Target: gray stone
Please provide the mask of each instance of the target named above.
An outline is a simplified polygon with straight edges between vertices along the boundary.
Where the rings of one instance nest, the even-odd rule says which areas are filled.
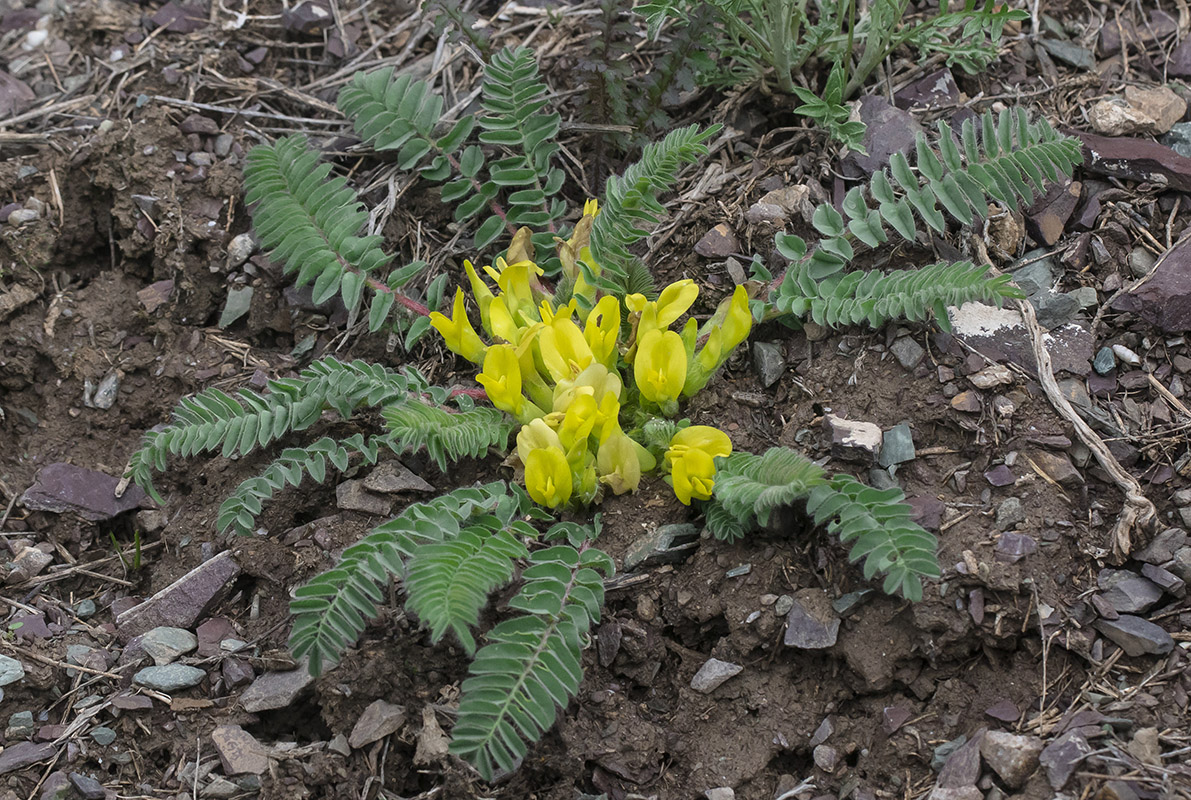
[[[825,772],[830,773],[834,772],[840,761],[840,752],[834,747],[827,745],[817,745],[812,752],[812,757],[815,765]]]
[[[1156,584],[1130,571],[1122,570],[1103,569],[1098,576],[1098,586],[1101,591],[1101,598],[1120,614],[1132,614],[1143,613],[1151,608],[1161,599],[1162,591]]]
[[[225,551],[204,562],[143,602],[119,614],[116,620],[119,635],[123,642],[159,626],[169,626],[190,630],[220,598],[229,585],[241,572],[230,551]]]
[[[1037,42],[1052,58],[1086,72],[1093,72],[1096,68],[1096,60],[1092,51],[1088,48],[1082,47],[1064,39],[1052,38],[1042,38]]]
[[[709,230],[694,246],[695,252],[699,255],[706,257],[724,258],[739,251],[739,243],[734,231],[726,223],[720,223]]]
[[[988,800],[982,792],[974,785],[960,787],[935,787],[927,797],[927,800]]]
[[[156,665],[161,666],[174,662],[181,656],[196,649],[198,644],[197,637],[188,631],[177,627],[161,626],[148,631],[140,637],[140,648],[153,659]]]
[[[1019,498],[1011,497],[1005,500],[997,507],[995,524],[998,531],[1010,530],[1020,523],[1025,521],[1026,517],[1024,508]]]
[[[1058,790],[1063,788],[1084,758],[1092,752],[1092,748],[1082,733],[1076,730],[1065,733],[1047,745],[1040,754],[1040,763],[1046,769],[1048,779],[1053,789]]]
[[[809,741],[809,747],[814,748],[826,742],[835,732],[835,722],[832,716],[828,715],[822,721],[812,736]]]
[[[106,793],[102,784],[96,779],[88,775],[76,772],[69,774],[68,778],[77,793],[85,800],[104,800]]]
[[[690,685],[692,689],[703,694],[709,694],[729,679],[744,670],[742,666],[710,657],[701,667],[692,679]]]
[[[770,203],[756,202],[745,212],[745,220],[751,224],[768,223],[778,225],[782,223],[788,218],[788,214],[781,206]]]
[[[893,465],[907,462],[915,459],[915,449],[909,424],[902,423],[884,432],[882,445],[878,460],[880,466],[887,468]]]
[[[826,593],[818,589],[802,589],[794,595],[794,603],[787,617],[787,625],[784,637],[784,645],[802,649],[824,649],[834,646],[837,640],[840,623],[840,618],[835,612]]]
[[[233,286],[228,289],[224,307],[217,325],[222,329],[226,329],[249,312],[254,294],[254,286]]]
[[[177,664],[171,664],[164,666],[157,666],[147,667],[137,672],[133,678],[133,682],[141,686],[167,693],[195,686],[205,678],[207,673],[203,670],[192,666]]]
[[[1068,456],[1062,453],[1057,453],[1046,451],[1040,451],[1030,455],[1035,465],[1054,481],[1062,486],[1069,488],[1074,488],[1083,484],[1084,480],[1082,474],[1073,464]]]
[[[1034,305],[1037,320],[1040,326],[1048,330],[1061,326],[1071,321],[1079,311],[1079,303],[1072,297],[1066,293],[1046,292],[1030,298],[1030,302]]]
[[[896,338],[889,348],[902,367],[908,371],[913,371],[922,361],[925,356],[925,349],[909,336]]]
[[[914,146],[916,135],[923,130],[920,124],[908,111],[897,108],[880,95],[868,95],[860,98],[858,113],[861,121],[866,125],[862,151],[849,151],[841,161],[840,167],[846,178],[867,177],[888,165],[891,155],[895,152],[909,153]]]
[[[1191,506],[1191,489],[1182,489],[1177,491],[1176,491],[1171,495],[1171,499],[1176,506],[1184,507],[1185,506]]]
[[[350,480],[337,485],[336,490],[337,506],[343,510],[357,511],[369,514],[384,516],[390,515],[393,501],[387,497],[370,492],[366,489],[362,480]]]
[[[1020,789],[1039,765],[1039,756],[1045,744],[1038,737],[1016,735],[999,731],[989,731],[984,737],[979,749],[987,765],[996,772],[1010,789]]]
[[[252,667],[247,661],[237,658],[224,658],[221,665],[221,673],[227,686],[234,689],[249,683],[254,679],[255,673]]]
[[[208,117],[196,113],[187,116],[179,125],[179,130],[184,134],[194,134],[215,135],[219,134],[219,126],[215,121]]]
[[[730,787],[717,787],[704,791],[705,800],[735,800],[736,796],[734,790]]]
[[[34,221],[40,218],[40,213],[33,209],[22,209],[12,210],[7,219],[7,223],[15,228]]]
[[[954,335],[983,355],[995,361],[1011,361],[1032,372],[1036,370],[1031,342],[1020,312],[1013,308],[1000,308],[970,301],[958,309],[948,308]],[[1055,328],[1046,339],[1046,346],[1051,358],[1054,371],[1085,375],[1094,352],[1095,340],[1086,325],[1074,323]]]
[[[794,605],[794,600],[792,596],[784,594],[777,598],[774,604],[774,612],[776,616],[783,616],[787,615]]]
[[[73,512],[90,521],[105,521],[119,514],[135,509],[146,500],[146,495],[138,486],[130,485],[121,497],[117,498],[114,493],[120,480],[106,474],[65,463],[56,463],[47,466],[38,471],[34,484],[28,488],[20,500],[27,509],[60,513]]]
[[[1141,572],[1142,576],[1148,579],[1174,597],[1180,599],[1186,596],[1186,581],[1161,567],[1146,563],[1142,565]]]
[[[5,579],[6,583],[12,585],[20,584],[40,574],[53,560],[53,556],[41,548],[46,546],[21,546],[12,563],[12,568]]]
[[[25,677],[25,671],[21,662],[8,656],[0,655],[0,687],[6,686],[22,679]]]
[[[7,746],[0,753],[0,775],[8,773],[54,757],[57,751],[56,746],[51,743],[18,742]]]
[[[358,749],[366,745],[379,740],[399,730],[405,721],[405,711],[404,707],[388,703],[383,700],[377,699],[364,710],[348,737],[348,742],[352,749]]]
[[[1159,139],[1160,143],[1168,147],[1181,156],[1191,158],[1191,122],[1177,123],[1172,126],[1171,130]]]
[[[381,462],[363,481],[364,488],[370,491],[386,494],[396,494],[407,492],[428,493],[434,491],[434,487],[419,476],[414,474],[400,462],[395,460]]]
[[[257,243],[252,233],[242,233],[231,239],[227,247],[227,266],[228,270],[240,267],[257,249]]]
[[[208,784],[203,789],[200,794],[202,797],[219,798],[231,798],[241,793],[239,786],[232,782],[221,776],[214,776]]]
[[[102,746],[107,746],[112,744],[116,738],[116,734],[114,730],[105,726],[100,726],[91,730],[90,734],[92,739],[98,744]]]
[[[224,133],[215,137],[213,144],[213,150],[216,156],[225,157],[229,154],[234,143],[234,137],[230,134]]]
[[[287,707],[295,700],[300,693],[315,680],[304,663],[292,671],[266,673],[257,678],[241,696],[240,703],[250,713]]]
[[[756,342],[751,345],[754,367],[762,384],[766,388],[770,388],[780,380],[785,371],[787,365],[780,344],[772,342]]]
[[[1191,328],[1191,246],[1185,240],[1167,252],[1161,264],[1157,266],[1149,280],[1116,297],[1112,304],[1114,310],[1132,312],[1167,333],[1180,334]]]
[[[1115,620],[1099,619],[1093,624],[1102,634],[1122,648],[1127,655],[1136,657],[1147,654],[1164,655],[1170,652],[1174,646],[1174,642],[1169,633],[1160,627],[1142,618],[1131,615],[1121,615]]]
[[[1013,384],[1013,375],[1009,368],[1002,364],[994,364],[968,376],[968,380],[977,388],[985,390],[999,386]]]
[[[5,732],[5,738],[10,741],[29,738],[33,734],[35,727],[32,711],[22,711],[12,714],[9,718]]]
[[[1014,281],[1029,297],[1051,290],[1055,282],[1054,269],[1054,262],[1052,256],[1031,261],[1048,252],[1044,250],[1035,250],[1025,254],[1023,260],[1032,262],[1022,267],[1011,272]]]
[[[698,536],[698,529],[693,525],[686,522],[659,526],[635,541],[627,548],[624,558],[624,571],[630,572],[638,568],[644,568],[665,563],[670,563],[684,559],[690,554],[691,548]]]
[[[1128,260],[1128,264],[1131,272],[1134,277],[1139,278],[1144,277],[1153,267],[1157,260],[1155,256],[1143,247],[1136,247],[1129,253]]]
[[[1114,344],[1111,348],[1116,358],[1122,362],[1132,366],[1141,366],[1142,360],[1138,354],[1129,348],[1121,344]]]
[[[212,741],[220,757],[224,773],[229,776],[248,773],[260,775],[269,769],[268,751],[257,739],[238,725],[222,725],[215,728],[211,734]]]
[[[1163,565],[1168,570],[1186,582],[1191,583],[1191,547],[1181,547],[1174,554],[1170,562]]]
[[[1099,297],[1097,291],[1094,287],[1086,286],[1075,289],[1067,294],[1077,302],[1080,310],[1087,310],[1098,306],[1099,302]]]
[[[1093,368],[1099,375],[1106,375],[1116,368],[1116,363],[1115,356],[1111,347],[1102,347],[1097,353],[1093,363]]]

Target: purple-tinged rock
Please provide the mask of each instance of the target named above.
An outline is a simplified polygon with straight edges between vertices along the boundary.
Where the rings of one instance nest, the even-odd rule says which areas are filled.
[[[1013,485],[1016,479],[1010,469],[1005,464],[1000,464],[985,472],[984,477],[993,487],[1001,487]]]
[[[1092,173],[1133,181],[1145,182],[1184,192],[1191,190],[1191,160],[1177,154],[1172,150],[1149,139],[1122,137],[1108,137],[1086,132],[1072,130],[1071,134],[1081,139],[1084,146],[1084,169]]]
[[[867,177],[888,165],[890,157],[896,152],[909,153],[914,146],[916,136],[923,128],[911,114],[890,104],[886,99],[877,95],[869,95],[860,99],[858,112],[860,119],[866,126],[863,143],[866,156],[851,150],[841,162],[841,172],[848,178]]]
[[[841,620],[832,609],[830,598],[820,589],[805,589],[795,593],[795,602],[787,617],[787,626],[784,638],[785,645],[803,649],[823,649],[831,647],[836,643]]]
[[[222,675],[226,685],[230,690],[251,683],[255,676],[255,672],[249,663],[241,658],[224,658],[221,667]]]
[[[1071,731],[1055,739],[1042,750],[1039,757],[1041,765],[1046,769],[1048,779],[1053,789],[1058,790],[1063,788],[1084,758],[1091,753],[1092,749],[1084,735],[1078,731]]]
[[[205,658],[224,654],[220,645],[223,640],[234,637],[236,632],[231,623],[224,617],[214,617],[199,625],[196,630],[197,638],[197,654]]]
[[[1013,308],[998,308],[975,302],[967,302],[958,309],[948,309],[954,335],[988,359],[999,362],[1011,361],[1030,371],[1037,371],[1031,341],[1020,312]],[[1064,371],[1083,376],[1089,372],[1096,340],[1084,324],[1072,322],[1048,331],[1045,341],[1055,373]]]
[[[1191,328],[1191,247],[1184,241],[1168,251],[1149,279],[1127,292],[1117,296],[1111,305],[1114,310],[1132,312],[1167,333],[1181,333]],[[1191,160],[1176,156],[1184,165],[1189,174],[1188,184],[1191,185]]]
[[[0,754],[0,776],[53,757],[57,751],[56,747],[49,743],[21,742],[7,746]]]
[[[1054,183],[1044,196],[1036,201],[1024,214],[1027,232],[1036,243],[1049,247],[1058,242],[1079,200],[1083,184],[1077,181],[1068,181],[1065,186],[1063,183]]]
[[[266,673],[257,678],[247,690],[241,695],[240,702],[246,711],[253,713],[287,707],[297,698],[300,693],[315,680],[304,663],[296,669],[283,672],[274,672]]]
[[[147,499],[145,493],[135,485],[129,486],[122,497],[116,498],[114,491],[120,480],[106,474],[65,463],[55,463],[42,468],[37,474],[34,484],[27,489],[20,501],[27,509],[57,513],[74,512],[90,521],[103,521],[136,508]]]
[[[1143,613],[1151,608],[1161,599],[1162,591],[1156,584],[1132,572],[1125,570],[1103,569],[1098,576],[1098,586],[1102,591],[1101,597],[1120,614],[1132,614]]]
[[[915,495],[906,498],[905,502],[911,507],[911,518],[924,529],[937,533],[941,525],[942,517],[946,505],[936,497],[928,495]]]
[[[51,632],[45,621],[44,614],[27,614],[16,617],[9,623],[9,628],[18,639],[30,640],[47,638],[51,637]]]
[[[1034,538],[1028,535],[1006,532],[999,537],[995,550],[995,556],[998,561],[1005,563],[1016,563],[1037,551],[1037,544]]]
[[[398,731],[405,722],[405,708],[379,699],[369,705],[363,712],[349,735],[349,744],[353,749],[357,749]]]
[[[213,606],[240,572],[240,567],[233,559],[230,551],[225,551],[203,563],[138,605],[123,612],[116,619],[119,637],[126,642],[133,637],[162,625],[190,629]]]
[[[1174,648],[1174,642],[1170,634],[1160,627],[1140,617],[1122,614],[1115,620],[1099,619],[1093,624],[1103,635],[1121,647],[1127,655],[1135,657],[1148,654],[1165,655]]]
[[[1046,451],[1037,451],[1030,456],[1036,465],[1054,481],[1064,487],[1073,488],[1083,484],[1084,478],[1066,454]]]
[[[70,783],[65,772],[57,770],[47,775],[40,789],[39,800],[66,800],[72,794],[70,790]]]
[[[990,731],[985,736],[980,747],[980,751],[987,765],[992,768],[1008,787],[1015,789],[1021,788],[1039,765],[1039,756],[1044,746],[1042,740],[1036,737],[1016,735],[999,731]]]
[[[1160,587],[1166,592],[1176,598],[1181,599],[1186,596],[1186,584],[1184,580],[1167,570],[1149,563],[1144,563],[1141,568],[1141,575]]]
[[[974,785],[980,776],[980,750],[982,742],[986,733],[986,729],[981,728],[966,742],[957,748],[948,756],[935,785],[940,788],[960,788]]]
[[[1016,723],[1021,716],[1021,712],[1013,702],[1007,699],[1003,699],[987,709],[985,713],[989,716],[1000,721],[1008,723]]]
[[[116,708],[127,711],[146,710],[151,709],[153,704],[151,698],[142,694],[120,693],[111,697],[111,704]]]
[[[908,84],[894,94],[894,103],[897,108],[907,110],[914,108],[929,108],[944,104],[949,104],[958,100],[960,91],[950,70],[946,68],[942,68]]]
[[[711,258],[725,258],[739,251],[739,243],[733,230],[726,223],[720,223],[708,231],[694,246],[695,252],[701,256]]]
[[[175,280],[169,279],[150,284],[137,292],[138,299],[148,314],[152,314],[169,300],[174,290]]]
[[[104,800],[106,793],[102,784],[95,778],[85,774],[76,772],[71,772],[68,777],[71,784],[79,795],[85,800]]]
[[[4,70],[0,70],[0,118],[12,116],[22,111],[35,101],[37,96],[28,84]]]
[[[882,728],[888,734],[892,734],[902,727],[912,716],[912,712],[908,709],[898,706],[891,706],[883,709],[882,720]]]
[[[170,0],[148,19],[151,27],[156,28],[164,27],[167,32],[186,34],[192,33],[202,29],[207,26],[207,11],[203,7],[195,5],[182,5]]]

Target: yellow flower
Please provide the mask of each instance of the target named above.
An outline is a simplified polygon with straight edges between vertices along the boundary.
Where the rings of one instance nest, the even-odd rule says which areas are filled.
[[[544,327],[539,336],[539,348],[544,365],[555,382],[573,378],[593,362],[593,356],[590,348],[585,340],[582,332],[573,320],[556,316],[550,325]]]
[[[497,258],[495,267],[488,266],[483,269],[496,280],[501,291],[508,311],[516,318],[520,316],[528,320],[536,315],[536,305],[531,284],[534,279],[544,273],[533,261],[524,260],[509,264],[502,258]]]
[[[688,506],[692,499],[707,500],[711,498],[716,470],[714,458],[729,456],[732,450],[730,438],[722,430],[709,426],[691,426],[678,432],[671,440],[670,447],[664,457],[671,470],[671,482],[677,498]]]
[[[671,415],[677,411],[676,401],[682,390],[687,375],[687,358],[681,337],[674,331],[650,330],[639,342],[634,365],[635,382],[643,398],[662,407],[664,413]]]
[[[594,359],[610,369],[615,369],[615,362],[620,331],[621,316],[619,302],[616,297],[609,295],[602,298],[587,317],[584,333],[584,337],[592,352]]]
[[[493,294],[487,285],[477,273],[474,266],[469,260],[464,260],[464,266],[472,290],[473,296],[476,300],[480,310],[482,326],[489,336],[493,336],[489,312],[489,308],[494,298]]]
[[[642,466],[632,439],[618,429],[601,442],[597,455],[597,467],[601,482],[608,485],[616,495],[637,490],[641,478]]]
[[[728,305],[722,328],[723,335],[722,348],[725,358],[736,347],[747,338],[751,330],[753,319],[749,304],[748,290],[738,284]]]
[[[526,463],[529,455],[533,450],[555,448],[562,452],[563,447],[556,431],[549,426],[544,419],[536,419],[522,426],[517,436],[517,450],[518,456],[522,463]]]
[[[430,314],[430,323],[442,336],[449,349],[475,363],[480,363],[485,356],[485,346],[472,326],[464,308],[464,294],[461,287],[457,287],[451,319],[436,311]]]
[[[581,448],[585,450],[588,438],[591,434],[597,420],[597,403],[591,395],[582,394],[575,397],[566,410],[561,423],[557,430],[558,435],[563,448],[568,454],[577,453]]]
[[[532,449],[525,462],[525,476],[526,488],[531,498],[541,505],[551,508],[557,508],[563,505],[570,499],[573,489],[573,480],[571,467],[561,449],[555,447]]]
[[[507,260],[514,263],[523,262],[532,262],[535,256],[535,249],[532,240],[532,231],[529,227],[523,226],[517,230],[511,241],[510,245],[507,251]]]
[[[489,398],[495,407],[513,415],[520,421],[525,422],[544,415],[541,409],[525,399],[522,393],[522,373],[518,349],[508,343],[489,347],[485,356],[482,370],[475,379],[483,386]]]

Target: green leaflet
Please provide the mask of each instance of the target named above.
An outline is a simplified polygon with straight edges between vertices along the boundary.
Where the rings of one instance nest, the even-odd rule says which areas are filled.
[[[946,123],[939,122],[937,152],[920,133],[914,147],[915,166],[901,153],[893,154],[889,169],[875,173],[866,187],[853,187],[844,198],[841,212],[824,203],[814,212],[813,225],[824,238],[809,252],[800,239],[778,233],[776,248],[793,262],[768,300],[777,313],[810,318],[817,323],[833,327],[863,323],[876,327],[891,319],[927,320],[933,317],[945,329],[950,323],[938,310],[972,301],[998,304],[1021,294],[1005,277],[989,277],[988,270],[965,261],[883,273],[844,272],[853,257],[850,241],[877,248],[893,234],[914,243],[919,235],[918,219],[935,232],[944,231],[947,215],[965,226],[984,216],[990,198],[1015,208],[1020,200],[1027,203],[1046,190],[1046,182],[1070,173],[1083,160],[1077,140],[1057,134],[1043,119],[1031,123],[1023,109],[984,114],[977,124],[965,120],[958,138]]]

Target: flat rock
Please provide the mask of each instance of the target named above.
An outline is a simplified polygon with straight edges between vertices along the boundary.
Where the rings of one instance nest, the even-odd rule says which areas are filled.
[[[405,492],[428,493],[434,491],[434,487],[419,476],[413,473],[400,462],[395,460],[381,462],[363,481],[364,488],[370,491],[385,494],[397,494]]]
[[[230,551],[224,551],[199,565],[173,583],[157,592],[141,603],[120,613],[116,619],[118,635],[123,642],[159,626],[191,629],[221,597],[223,593],[241,571]]]
[[[635,541],[627,548],[624,558],[624,570],[627,572],[664,563],[672,563],[687,558],[691,552],[688,543],[694,543],[699,534],[698,528],[689,523],[674,523],[659,526]]]
[[[1191,328],[1191,245],[1184,241],[1168,251],[1149,279],[1116,297],[1112,304],[1114,310],[1132,312],[1167,333],[1180,334]],[[1191,159],[1181,159],[1186,162],[1191,173]]]
[[[896,107],[879,95],[868,95],[860,98],[858,112],[860,119],[866,126],[863,143],[865,155],[852,150],[846,154],[840,165],[841,172],[848,178],[867,177],[888,165],[891,155],[896,152],[909,153],[914,146],[916,136],[923,128],[910,113]]]
[[[1067,293],[1048,291],[1032,297],[1028,300],[1035,306],[1035,316],[1040,326],[1046,330],[1050,330],[1070,323],[1079,311],[1079,303],[1074,297]]]
[[[0,775],[18,770],[53,757],[57,751],[57,747],[50,743],[20,742],[6,746],[0,754]]]
[[[390,515],[393,501],[387,497],[373,493],[366,489],[363,480],[350,480],[339,484],[336,488],[337,505],[341,510],[357,511],[369,514],[384,516]]]
[[[1165,569],[1155,565],[1146,563],[1141,566],[1141,575],[1158,586],[1164,591],[1176,598],[1181,599],[1186,596],[1186,581]]]
[[[961,94],[950,69],[942,68],[914,81],[896,92],[893,98],[895,106],[900,109],[929,108],[958,101]]]
[[[1124,180],[1146,182],[1182,192],[1191,191],[1191,160],[1150,139],[1101,136],[1093,133],[1073,130],[1070,134],[1079,138],[1084,144],[1084,170],[1091,173],[1109,176]]]
[[[979,389],[985,390],[1004,385],[1009,385],[1013,383],[1013,375],[1010,369],[1002,364],[993,364],[968,376],[968,380]]]
[[[1031,460],[1049,477],[1062,486],[1072,488],[1082,485],[1084,481],[1082,474],[1073,464],[1067,454],[1044,451],[1038,451],[1030,455]]]
[[[66,463],[55,463],[47,466],[38,471],[34,482],[22,496],[21,502],[27,509],[60,513],[73,512],[90,521],[103,521],[138,507],[148,498],[138,486],[130,485],[122,497],[116,498],[115,492],[119,479],[103,473]]]
[[[878,463],[883,467],[887,468],[893,465],[912,461],[915,457],[915,450],[911,430],[908,424],[902,423],[891,428],[883,434],[882,445],[878,457]]]
[[[85,800],[104,800],[106,793],[102,784],[95,778],[89,775],[77,772],[73,772],[68,774],[68,778],[75,791]]]
[[[378,698],[366,708],[353,728],[348,738],[350,748],[357,749],[398,731],[404,723],[406,714],[404,707],[388,703]]]
[[[137,672],[133,677],[133,682],[141,686],[167,693],[196,686],[206,677],[206,672],[200,668],[179,664],[167,664],[169,665],[147,667]]]
[[[834,646],[837,640],[840,623],[840,619],[831,606],[830,598],[820,589],[804,589],[796,593],[794,597],[795,602],[787,616],[787,625],[784,637],[784,645],[802,649],[824,649]]]
[[[1062,39],[1042,38],[1036,42],[1053,58],[1083,71],[1091,72],[1096,69],[1095,56],[1091,50]]]
[[[871,422],[848,420],[833,414],[826,414],[822,424],[831,437],[831,453],[833,458],[864,463],[871,465],[875,462],[883,440],[883,432],[879,426]]]
[[[958,393],[949,401],[952,408],[958,411],[966,413],[979,413],[982,409],[983,405],[980,395],[974,391],[969,390]]]
[[[1024,212],[1024,217],[1027,231],[1033,240],[1039,244],[1049,247],[1057,243],[1064,233],[1065,227],[1079,201],[1083,185],[1076,180],[1053,184],[1043,196]]]
[[[994,307],[970,301],[958,309],[953,307],[948,310],[953,329],[953,334],[990,360],[1000,362],[1008,360],[1032,372],[1036,371],[1032,349],[1021,313],[1015,309]],[[1082,376],[1088,374],[1095,343],[1094,338],[1082,323],[1068,323],[1052,329],[1044,334],[1044,343],[1051,358],[1055,372],[1065,371]]]
[[[215,728],[211,734],[212,741],[220,757],[224,773],[229,776],[243,774],[262,774],[268,770],[269,760],[266,748],[251,734],[244,730],[238,725],[222,725]]]
[[[1048,780],[1054,790],[1062,789],[1083,760],[1093,749],[1081,732],[1077,730],[1067,732],[1047,745],[1042,751],[1039,757],[1040,763],[1046,769]]]
[[[971,738],[957,747],[949,754],[936,782],[938,788],[961,788],[974,785],[980,776],[980,752],[983,739],[986,733],[986,728],[979,728]]]
[[[1165,655],[1174,648],[1174,642],[1170,634],[1160,627],[1142,618],[1131,615],[1121,615],[1115,620],[1099,619],[1093,624],[1103,635],[1121,647],[1127,655],[1135,657],[1148,654]]]
[[[26,673],[21,662],[15,659],[5,655],[0,655],[0,688],[16,682],[24,678]]]
[[[1153,607],[1161,598],[1163,593],[1160,587],[1151,581],[1137,574],[1127,570],[1103,569],[1098,576],[1098,586],[1101,591],[1101,598],[1120,614],[1134,614],[1143,613]]]
[[[5,583],[12,585],[21,584],[40,574],[53,560],[53,556],[42,548],[50,545],[30,546],[26,545],[19,548],[17,554],[12,560],[12,568],[5,579]]]
[[[1039,766],[1039,756],[1044,746],[1044,742],[1036,737],[1016,735],[999,731],[989,731],[984,737],[979,748],[986,764],[996,772],[1009,788],[1020,789]]]
[[[304,689],[313,683],[314,677],[310,675],[308,668],[303,664],[298,669],[282,672],[269,672],[258,677],[240,697],[240,702],[246,711],[253,713],[287,707],[291,704]]]
[[[739,243],[733,229],[725,223],[720,223],[708,231],[696,244],[694,248],[697,254],[705,257],[724,258],[739,251]]]
[[[140,648],[153,659],[156,665],[161,666],[174,662],[181,656],[196,649],[198,645],[197,637],[188,631],[177,627],[160,626],[148,631],[140,637]]]
[[[742,666],[710,657],[701,667],[692,679],[690,685],[692,689],[703,694],[709,694],[729,679],[744,670]]]

